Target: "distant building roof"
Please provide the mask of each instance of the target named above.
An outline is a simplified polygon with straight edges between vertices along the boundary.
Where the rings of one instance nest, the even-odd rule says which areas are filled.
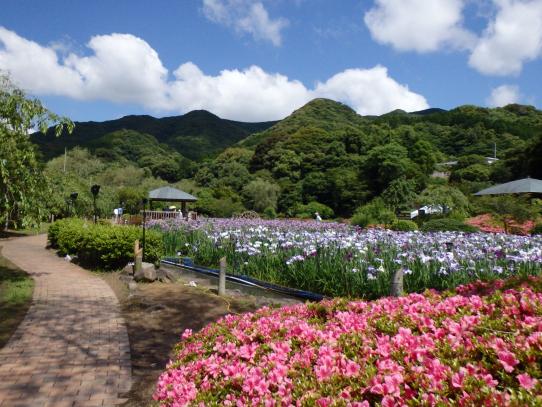
[[[149,199],[157,201],[181,201],[192,202],[197,201],[197,198],[185,192],[172,187],[166,186],[153,190],[149,192]]]
[[[476,193],[473,195],[492,195],[503,194],[526,193],[542,193],[542,180],[527,177],[523,179],[517,180],[487,188]]]

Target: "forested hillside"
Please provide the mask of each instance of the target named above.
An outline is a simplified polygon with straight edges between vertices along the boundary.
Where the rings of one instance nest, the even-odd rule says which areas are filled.
[[[225,120],[213,114],[203,110],[198,110],[179,116],[156,118],[149,116],[126,116],[116,120],[101,122],[75,122],[74,132],[69,136],[65,131],[58,139],[51,130],[45,135],[37,133],[32,136],[32,140],[38,145],[42,155],[47,160],[62,154],[65,147],[69,149],[77,146],[89,149],[93,152],[100,148],[99,153],[103,153],[111,147],[109,143],[110,139],[103,136],[121,130],[132,130],[130,141],[134,141],[135,132],[155,138],[154,143],[161,143],[166,145],[190,160],[198,160],[216,153],[255,132],[261,131],[271,126],[276,122],[252,123],[247,123]],[[141,135],[141,141],[149,139]]]
[[[433,109],[410,113],[397,110],[381,116],[361,116],[346,105],[326,99],[315,99],[279,122],[246,124],[224,120],[204,111],[194,111],[183,116],[158,119],[147,116],[130,116],[114,121],[99,123],[76,123],[75,133],[55,139],[52,134],[34,136],[45,158],[61,155],[66,147],[78,146],[89,150],[88,157],[99,157],[102,166],[141,168],[149,176],[171,182],[181,182],[182,187],[200,198],[195,208],[203,214],[224,216],[250,209],[272,216],[278,213],[289,216],[311,216],[316,210],[327,216],[349,217],[360,207],[371,202],[396,212],[451,196],[464,207],[470,194],[490,184],[527,176],[542,178],[542,112],[530,106],[514,105],[493,109],[470,106],[462,106],[449,111]],[[145,195],[144,186],[157,183],[149,181],[127,186],[132,200]],[[493,157],[495,147],[499,161],[489,164],[486,157]],[[125,202],[127,192],[121,181],[116,187],[123,191]],[[455,162],[452,166],[438,163]],[[433,177],[436,169],[441,177]]]

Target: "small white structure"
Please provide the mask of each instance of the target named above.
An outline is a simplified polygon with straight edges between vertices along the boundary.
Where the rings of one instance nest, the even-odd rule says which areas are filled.
[[[410,218],[412,219],[420,215],[425,214],[440,214],[444,212],[444,210],[442,206],[438,205],[428,205],[421,207],[418,209],[410,212]]]

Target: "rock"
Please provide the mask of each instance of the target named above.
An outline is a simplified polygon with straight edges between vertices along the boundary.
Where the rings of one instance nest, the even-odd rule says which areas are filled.
[[[134,264],[132,263],[128,263],[122,270],[122,274],[133,275],[134,273]]]
[[[157,272],[157,277],[159,281],[166,283],[173,283],[179,280],[182,274],[178,271],[169,269],[160,268]]]
[[[141,270],[137,271],[134,275],[134,279],[139,282],[153,282],[157,279],[157,275],[155,266],[151,263],[144,262],[143,261]]]
[[[134,281],[132,281],[128,283],[128,287],[130,291],[133,291],[137,289],[137,283]]]
[[[134,277],[130,275],[120,274],[119,276],[119,280],[123,282],[128,285],[130,282],[134,281]]]

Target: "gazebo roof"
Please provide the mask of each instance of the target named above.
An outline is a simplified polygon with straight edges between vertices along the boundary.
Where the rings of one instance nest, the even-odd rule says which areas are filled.
[[[167,201],[172,202],[176,201],[183,202],[181,201],[189,202],[193,202],[197,201],[197,198],[183,191],[167,186],[153,190],[149,192],[149,199],[152,201]]]
[[[476,193],[473,195],[490,195],[505,194],[528,193],[542,193],[542,180],[527,177],[523,179],[517,180],[487,188]]]

